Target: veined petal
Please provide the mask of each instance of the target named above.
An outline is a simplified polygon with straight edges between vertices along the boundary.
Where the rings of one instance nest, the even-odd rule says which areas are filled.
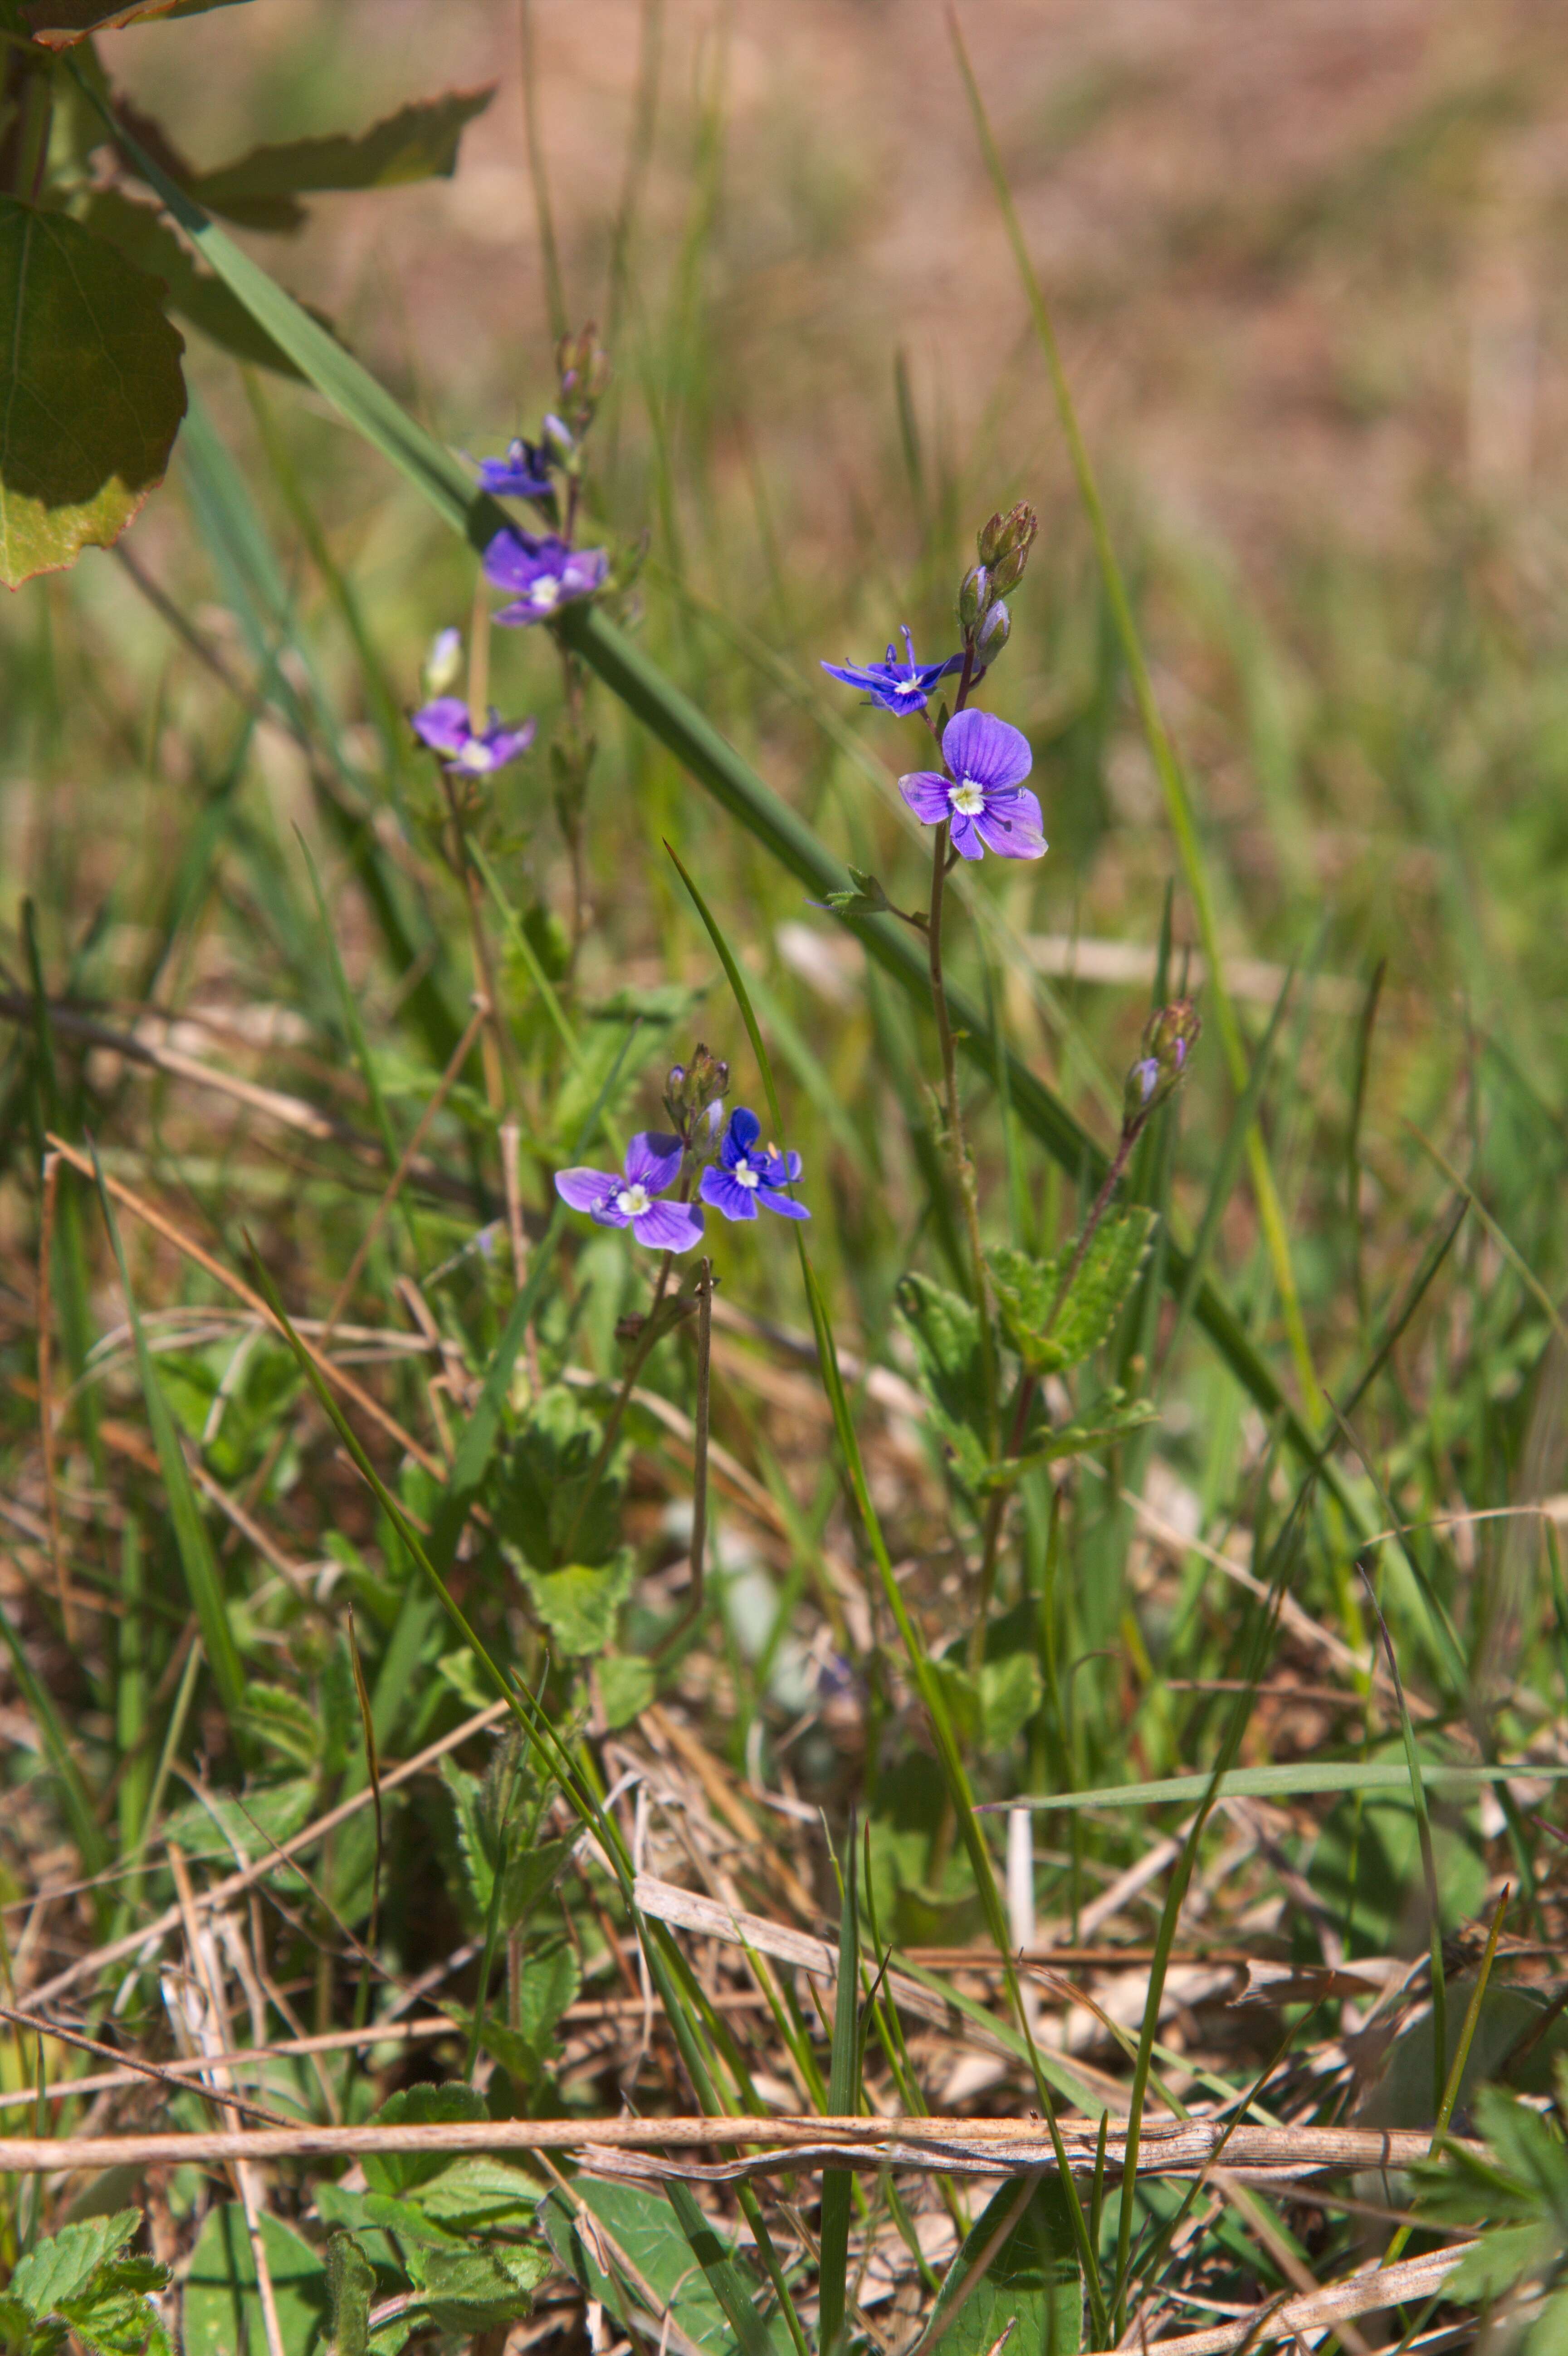
[[[782,1186],[799,1180],[803,1168],[802,1158],[797,1151],[790,1151],[772,1155],[763,1167],[766,1183],[775,1186]]]
[[[974,818],[966,815],[955,815],[952,819],[951,841],[954,849],[966,861],[978,861],[984,856],[984,845]]]
[[[1008,858],[1033,859],[1043,856],[1048,846],[1042,832],[1042,815],[1037,797],[1027,788],[1016,787],[987,792],[984,808],[974,821],[986,844],[997,854]]]
[[[710,1166],[703,1172],[699,1190],[702,1200],[718,1210],[730,1221],[754,1220],[756,1216],[755,1197],[760,1189],[749,1189],[721,1168]]]
[[[720,1159],[726,1169],[732,1169],[741,1158],[748,1158],[761,1133],[761,1124],[757,1116],[746,1108],[736,1108],[731,1113],[720,1147]]]
[[[987,790],[1015,787],[1030,774],[1033,754],[1023,733],[991,713],[971,709],[956,714],[943,734],[943,754],[955,777],[971,780]]]
[[[806,1206],[773,1187],[764,1184],[755,1190],[762,1202],[776,1213],[796,1220],[808,1220],[812,1215]]]
[[[593,1212],[602,1202],[613,1198],[624,1182],[613,1174],[581,1166],[557,1173],[554,1183],[558,1195],[572,1208],[583,1212]]]
[[[678,1137],[667,1132],[639,1132],[630,1139],[625,1158],[625,1180],[628,1184],[641,1183],[652,1195],[662,1193],[677,1176],[684,1149]]]
[[[923,823],[929,825],[941,824],[949,815],[948,781],[935,772],[918,772],[903,776],[899,781],[899,789],[907,805]]]
[[[677,1253],[687,1251],[702,1239],[703,1226],[701,1214],[689,1204],[656,1203],[631,1221],[636,1241],[645,1247]]]
[[[485,550],[482,564],[486,578],[496,587],[505,590],[526,589],[539,570],[540,558],[553,544],[508,526],[496,534]]]
[[[592,1208],[590,1215],[596,1224],[611,1227],[623,1228],[633,1223],[631,1215],[621,1209],[615,1196],[610,1196]]]
[[[821,667],[832,677],[848,686],[866,691],[873,691],[880,683],[880,675],[861,667],[835,665],[823,660]]]

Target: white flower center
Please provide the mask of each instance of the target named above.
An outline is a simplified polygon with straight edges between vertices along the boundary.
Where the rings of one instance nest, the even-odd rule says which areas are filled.
[[[955,816],[972,817],[981,813],[986,807],[983,787],[972,778],[965,777],[949,788],[950,805]]]
[[[735,1165],[731,1174],[743,1187],[755,1188],[761,1183],[761,1173],[752,1167],[748,1160],[742,1157]]]
[[[651,1198],[645,1185],[638,1182],[628,1184],[616,1196],[616,1206],[624,1215],[634,1218],[646,1212],[651,1206]]]
[[[492,765],[489,747],[484,739],[471,737],[459,750],[454,766],[470,772],[484,773]]]
[[[536,580],[526,592],[528,603],[542,610],[549,609],[559,600],[560,583],[552,576],[545,576]]]
[[[895,683],[895,691],[901,694],[909,694],[922,691],[922,685],[917,676],[900,680]]]

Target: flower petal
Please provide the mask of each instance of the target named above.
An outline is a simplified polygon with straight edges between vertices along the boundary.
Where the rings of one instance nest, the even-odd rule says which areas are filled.
[[[869,692],[874,691],[880,683],[880,675],[861,667],[835,665],[823,660],[821,667],[833,678],[848,686]]]
[[[738,1107],[731,1113],[720,1147],[720,1160],[726,1169],[732,1169],[740,1159],[749,1157],[761,1133],[761,1124],[758,1117],[748,1108]]]
[[[1032,752],[1023,733],[988,712],[971,709],[956,714],[943,734],[943,754],[955,778],[968,778],[988,790],[1017,786],[1031,772]]]
[[[703,1172],[699,1190],[702,1200],[717,1209],[729,1221],[754,1220],[757,1215],[754,1196],[759,1190],[747,1188],[724,1170],[711,1166]]]
[[[1032,860],[1042,856],[1048,847],[1042,830],[1042,815],[1037,797],[1026,788],[996,789],[987,794],[983,809],[974,821],[985,843],[999,856]]]
[[[634,1217],[632,1224],[636,1241],[645,1247],[677,1253],[687,1251],[701,1240],[703,1230],[701,1213],[689,1204],[658,1203]]]
[[[485,549],[482,562],[484,573],[492,584],[503,590],[525,590],[540,569],[539,557],[553,544],[549,540],[540,540],[510,526],[496,533]]]
[[[774,1188],[764,1184],[759,1187],[756,1192],[761,1201],[777,1214],[797,1220],[808,1220],[812,1215],[806,1206]]]
[[[683,1150],[679,1137],[667,1132],[639,1132],[630,1139],[625,1158],[626,1183],[641,1183],[650,1194],[660,1194],[674,1182],[679,1171]]]
[[[803,1168],[802,1158],[797,1151],[791,1151],[784,1153],[773,1153],[763,1165],[763,1173],[766,1182],[774,1186],[782,1186],[799,1180]]]
[[[443,696],[434,699],[411,715],[411,725],[421,740],[432,749],[453,756],[459,754],[471,736],[467,708],[462,699],[454,696]]]
[[[946,779],[933,772],[917,772],[902,776],[899,781],[899,789],[907,805],[923,823],[932,825],[941,824],[949,815],[948,784]]]
[[[582,1166],[558,1172],[554,1183],[558,1195],[572,1208],[583,1212],[592,1212],[603,1202],[614,1196],[624,1183],[617,1176]]]
[[[966,861],[978,861],[984,856],[984,843],[976,829],[976,819],[967,815],[955,815],[952,821],[951,840],[953,847]]]
[[[592,1208],[590,1215],[596,1224],[611,1227],[623,1228],[632,1224],[631,1215],[622,1210],[615,1196],[610,1196]]]

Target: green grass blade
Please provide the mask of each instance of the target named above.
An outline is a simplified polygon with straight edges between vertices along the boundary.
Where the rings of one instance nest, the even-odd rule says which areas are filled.
[[[672,2181],[666,2186],[667,2196],[684,2233],[734,2333],[743,2356],[778,2356],[773,2341],[757,2311],[758,2284],[726,2250],[715,2228],[686,2185]]]
[[[1284,1797],[1359,1792],[1410,1792],[1409,1767],[1396,1762],[1341,1761],[1228,1770],[1221,1779],[1216,1797]],[[1019,1808],[1066,1812],[1189,1804],[1200,1799],[1211,1782],[1210,1775],[1192,1773],[1145,1782],[980,1804],[981,1815]],[[1423,1787],[1464,1793],[1516,1780],[1541,1779],[1553,1782],[1568,1779],[1568,1765],[1520,1762],[1471,1766],[1423,1760],[1417,1768]]]
[[[232,1727],[245,1702],[246,1680],[229,1622],[218,1560],[197,1497],[179,1435],[145,1340],[117,1224],[94,1147],[92,1151],[101,1205],[121,1279],[149,1422],[163,1476],[176,1546],[217,1689]]]
[[[65,1818],[87,1876],[95,1875],[108,1869],[112,1854],[109,1841],[98,1820],[91,1796],[69,1748],[65,1729],[48,1692],[36,1674],[4,1608],[0,1605],[0,1634],[9,1654],[18,1689],[36,1727],[52,1774],[59,1786]]]
[[[852,1814],[847,1845],[848,1862],[841,1903],[835,2013],[830,2052],[828,2101],[831,2116],[855,2116],[861,2105],[859,2028],[858,1844]],[[818,2356],[837,2356],[845,2323],[853,2179],[848,2169],[824,2171],[820,2215],[819,2311]]]

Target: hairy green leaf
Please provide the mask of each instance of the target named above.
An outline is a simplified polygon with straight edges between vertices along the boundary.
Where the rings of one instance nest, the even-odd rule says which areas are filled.
[[[1075,2356],[1082,2344],[1083,2295],[1067,2204],[1070,2195],[1058,2180],[1048,2179],[1003,2184],[972,2228],[953,2262],[925,2334],[940,2340],[946,2356],[984,2356],[1010,2323],[1018,2329],[1009,2345],[1022,2356],[1048,2351],[1051,2356]]]
[[[34,2316],[41,2318],[59,2308],[62,2302],[85,2293],[101,2266],[120,2254],[140,2226],[140,2212],[133,2208],[65,2226],[60,2233],[40,2242],[17,2262],[9,2285],[11,2296],[21,2300]]]
[[[528,2313],[532,2292],[549,2269],[549,2256],[542,2247],[497,2245],[486,2248],[411,2250],[410,2272],[440,2330],[453,2336],[472,2334]]]
[[[1107,1215],[1100,1223],[1060,1305],[1057,1299],[1072,1257],[1038,1260],[1013,1248],[997,1248],[987,1255],[1006,1334],[1031,1374],[1060,1372],[1082,1363],[1108,1338],[1147,1255],[1157,1215],[1143,1205],[1135,1205]]]
[[[604,1650],[613,1637],[619,1610],[630,1591],[635,1574],[635,1559],[631,1548],[623,1548],[606,1563],[595,1566],[574,1564],[556,1571],[539,1572],[524,1563],[518,1569],[535,1612],[563,1653],[571,1656],[593,1655]]]
[[[163,477],[185,407],[181,337],[165,316],[158,284],[81,224],[59,212],[43,212],[9,197],[0,198],[0,580],[12,588],[37,574],[69,566],[86,545],[112,545]]]
[[[539,2210],[540,2220],[558,2261],[591,2298],[600,2301],[625,2328],[642,2317],[655,2343],[666,2314],[686,2340],[709,2356],[729,2356],[736,2342],[708,2279],[693,2263],[691,2251],[663,2194],[645,2186],[579,2178],[570,2194],[553,2190]],[[590,2223],[581,2223],[576,2202],[589,2211]]]
[[[368,2336],[369,2304],[375,2288],[375,2269],[351,2234],[339,2229],[329,2235],[325,2250],[325,2268],[330,2306],[332,2336],[337,2356],[365,2356]]]
[[[379,2124],[426,2125],[484,2121],[488,2115],[482,2096],[471,2086],[459,2081],[442,2084],[421,2083],[394,2094],[374,2116]],[[367,2184],[375,2191],[397,2197],[410,2194],[442,2172],[451,2160],[448,2153],[368,2153],[362,2163]]]
[[[258,2287],[254,2255],[242,2206],[230,2201],[210,2210],[205,2221],[191,2260],[183,2304],[183,2356],[237,2356],[241,2348],[261,2351],[268,2345]],[[283,2220],[263,2210],[259,2222],[285,2356],[306,2356],[328,2320],[329,2306],[326,2271],[320,2254]]]

